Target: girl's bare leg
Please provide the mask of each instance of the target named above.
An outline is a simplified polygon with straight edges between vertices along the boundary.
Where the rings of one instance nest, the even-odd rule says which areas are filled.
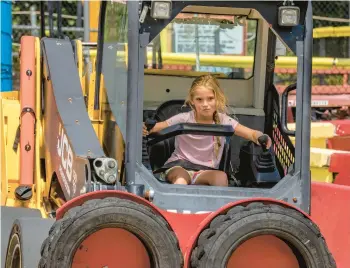
[[[205,170],[200,173],[195,181],[195,183],[193,184],[202,185],[221,186],[228,186],[228,179],[226,173],[222,171],[214,170]]]
[[[167,178],[171,183],[176,184],[181,184],[185,185],[190,184],[191,180],[191,179],[187,171],[181,167],[176,167],[169,171],[168,175],[167,173]]]

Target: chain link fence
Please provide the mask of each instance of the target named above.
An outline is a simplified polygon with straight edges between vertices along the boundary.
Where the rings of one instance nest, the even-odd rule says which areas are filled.
[[[313,50],[314,57],[318,57],[333,58],[333,66],[318,71],[314,70],[313,81],[313,94],[318,95],[321,103],[327,104],[332,108],[325,108],[313,109],[313,119],[318,120],[341,119],[350,118],[350,82],[349,78],[350,70],[350,23],[349,19],[350,9],[350,1],[323,1],[314,3],[314,29],[334,29],[333,35],[323,38],[315,38]],[[340,107],[340,109],[331,109],[336,107]],[[331,96],[327,101],[327,95]]]
[[[350,26],[349,16],[350,8],[348,1],[331,1],[329,2],[323,1],[319,2],[313,2],[314,14],[314,19],[313,23],[315,28],[331,27],[335,27]],[[326,38],[318,38],[314,40],[314,48],[313,52],[315,57],[327,57],[346,58],[350,58],[350,48],[349,37],[332,37],[330,36]]]
[[[314,59],[318,61],[319,65],[318,67],[314,65],[313,72],[313,95],[318,97],[313,98],[313,106],[318,107],[315,111],[320,115],[315,115],[314,119],[319,118],[330,112],[328,106],[349,106],[350,99],[344,98],[344,94],[350,95],[349,77],[350,71],[350,19],[349,21],[350,8],[349,1],[313,1],[313,11],[314,35],[313,51]],[[19,68],[18,50],[21,36],[26,35],[30,35],[39,36],[41,19],[40,12],[40,1],[13,1],[13,58],[14,88],[19,88],[19,82],[18,78]],[[84,7],[83,1],[61,1],[62,9],[62,33],[72,39],[79,39],[84,40],[84,31],[96,31],[96,29],[88,29],[89,25],[84,23],[84,13],[89,13]],[[276,70],[276,83],[278,87],[282,88],[296,81],[296,77],[295,68]],[[48,35],[48,6],[47,1],[44,2],[46,34]],[[57,19],[57,13],[53,14]],[[292,56],[290,53],[286,56]],[[333,101],[329,100],[333,97]]]
[[[21,37],[25,35],[40,36],[41,34],[40,28],[41,22],[40,5],[42,2],[45,13],[44,19],[45,23],[45,35],[49,37],[49,19],[48,21],[49,14],[48,1],[13,1],[12,5],[13,41],[12,48],[13,58],[13,89],[19,89],[19,50]],[[88,25],[84,25],[84,6],[83,1],[61,1],[62,13],[61,12],[62,22],[62,34],[72,39],[77,39],[84,40],[84,31]],[[56,9],[54,11],[53,15],[54,19],[54,31],[57,31],[57,26],[56,22],[57,16]],[[58,5],[54,1],[50,1],[54,8]]]
[[[350,69],[350,19],[349,21],[350,8],[349,1],[313,1],[313,23],[314,29],[313,52],[312,100],[312,121],[350,118],[350,83],[349,79]],[[280,92],[289,85],[296,82],[296,72],[295,68],[281,68],[276,70],[275,82]],[[296,100],[295,95],[291,95],[289,104],[292,108],[294,115],[295,111]],[[286,56],[295,56],[288,52]]]

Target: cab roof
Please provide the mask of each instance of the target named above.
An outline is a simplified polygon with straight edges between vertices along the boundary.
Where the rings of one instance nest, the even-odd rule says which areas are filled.
[[[150,39],[152,40],[181,12],[188,12],[185,7],[193,6],[198,8],[201,7],[220,7],[222,8],[219,14],[227,14],[224,8],[235,8],[235,15],[248,15],[255,10],[269,23],[272,29],[295,54],[296,52],[296,40],[303,40],[305,19],[308,1],[294,1],[294,6],[300,7],[300,18],[298,26],[290,27],[281,27],[278,23],[278,10],[280,6],[283,6],[283,1],[248,1],[250,0],[242,1],[203,1],[193,0],[191,1],[172,1],[172,10],[170,19],[160,20],[156,20],[149,16],[146,17],[145,21],[141,25],[141,31],[150,33]],[[203,8],[200,13],[205,13],[211,10]],[[150,4],[149,0],[142,2]]]

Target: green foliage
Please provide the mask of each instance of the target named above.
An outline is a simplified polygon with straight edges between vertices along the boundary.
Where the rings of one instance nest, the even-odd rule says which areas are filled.
[[[252,56],[254,55],[257,37],[257,21],[255,20],[247,20],[248,27],[247,33],[255,36],[255,38],[247,42],[247,55]]]
[[[126,4],[109,2],[106,9],[105,30],[105,36],[104,40],[106,41],[122,43],[127,43],[127,27],[128,23],[127,16],[127,8]]]

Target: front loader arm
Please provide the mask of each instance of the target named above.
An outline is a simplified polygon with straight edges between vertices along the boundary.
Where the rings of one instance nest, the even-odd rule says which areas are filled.
[[[84,99],[77,67],[74,58],[72,46],[69,40],[43,38],[42,42],[42,46],[44,58],[44,113],[44,130],[46,170],[46,176],[47,180],[57,178],[64,194],[65,200],[69,200],[79,195],[95,188],[90,184],[94,181],[91,171],[96,159],[102,159],[102,170],[105,166],[110,177],[112,175],[116,177],[117,167],[116,162],[112,169],[108,169],[108,161],[115,161],[114,159],[107,159],[89,118]],[[114,183],[105,183],[102,175],[102,180],[98,180],[100,184],[113,188]],[[51,183],[46,183],[46,195],[49,195],[49,191]]]

